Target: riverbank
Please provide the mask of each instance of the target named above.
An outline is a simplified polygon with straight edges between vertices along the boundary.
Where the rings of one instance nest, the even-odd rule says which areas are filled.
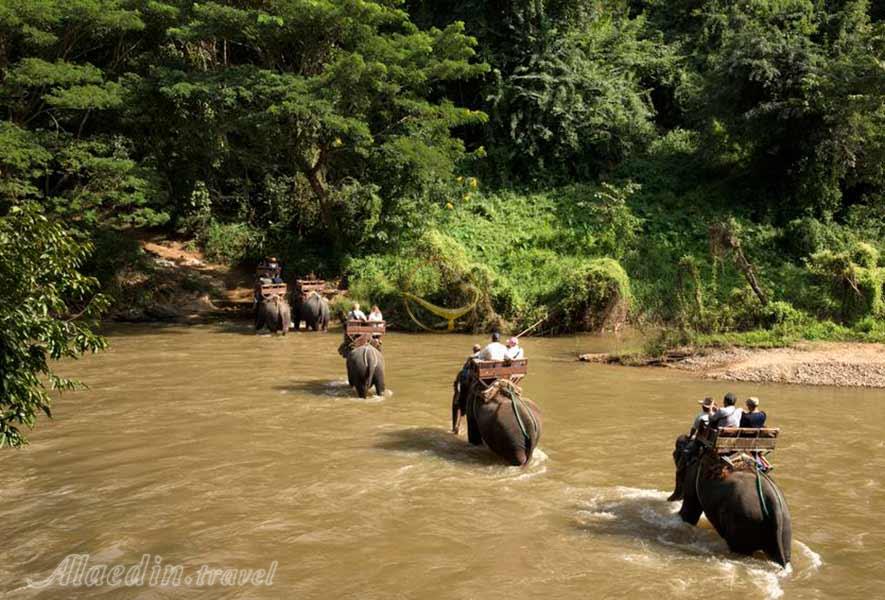
[[[165,322],[198,323],[215,320],[236,318],[250,314],[252,309],[251,275],[243,268],[214,263],[206,259],[202,252],[191,244],[158,236],[146,236],[138,238],[130,261],[117,272],[112,283],[112,293],[116,300],[106,319],[113,321],[132,322]]]
[[[716,348],[680,348],[669,351],[659,357],[651,358],[628,354],[584,354],[579,357],[580,361],[638,366],[658,366],[692,372],[709,379],[765,383],[779,383],[849,387],[885,388],[885,344],[871,343],[804,342],[781,348],[754,348],[738,347]]]

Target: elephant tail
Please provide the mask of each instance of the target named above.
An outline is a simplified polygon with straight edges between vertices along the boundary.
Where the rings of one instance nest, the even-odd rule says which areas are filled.
[[[792,537],[790,517],[786,503],[780,490],[773,481],[766,477],[775,497],[775,505],[773,508],[776,527],[777,561],[782,567],[786,567],[791,561],[791,553]]]
[[[757,487],[764,515],[773,521],[775,539],[770,551],[771,557],[784,568],[791,562],[791,525],[789,513],[783,496],[775,482],[762,472],[757,471]],[[768,494],[765,493],[764,487],[768,487]]]

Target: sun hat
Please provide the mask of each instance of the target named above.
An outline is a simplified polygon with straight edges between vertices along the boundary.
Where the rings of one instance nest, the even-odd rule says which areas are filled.
[[[750,397],[746,400],[747,404],[754,407],[758,407],[760,402],[758,401],[760,400],[756,397]]]
[[[711,397],[707,397],[703,400],[699,400],[698,403],[705,407],[712,407],[713,405],[713,400]]]

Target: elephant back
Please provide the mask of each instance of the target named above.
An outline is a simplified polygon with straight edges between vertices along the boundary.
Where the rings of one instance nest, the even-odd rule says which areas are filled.
[[[523,397],[521,388],[508,380],[500,379],[486,387],[478,380],[474,382],[472,396],[467,409],[476,422],[483,440],[490,449],[513,464],[521,465],[529,461],[539,441],[542,427],[541,411],[535,403]]]

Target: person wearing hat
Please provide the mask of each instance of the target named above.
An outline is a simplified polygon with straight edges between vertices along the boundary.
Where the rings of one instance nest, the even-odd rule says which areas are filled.
[[[501,361],[505,359],[507,355],[507,349],[505,345],[500,342],[500,335],[497,331],[491,334],[491,342],[480,352],[479,357],[480,360],[489,361]]]
[[[523,349],[519,345],[518,338],[514,337],[510,337],[507,342],[506,347],[507,345],[506,357],[512,360],[515,360],[524,358],[524,353]]]
[[[709,426],[710,418],[712,414],[716,409],[715,403],[711,397],[706,397],[705,399],[697,402],[701,405],[701,412],[696,417],[689,432],[689,438],[694,439],[699,432]]]
[[[466,414],[467,408],[468,393],[470,385],[469,377],[471,365],[480,352],[482,347],[478,344],[474,344],[471,355],[469,356],[456,377],[453,383],[452,416],[452,433],[456,435],[460,432],[460,424],[462,416]]]
[[[740,427],[745,428],[764,428],[767,416],[764,411],[758,410],[759,404],[759,399],[755,397],[749,397],[746,401],[747,410],[742,413],[740,423]]]
[[[737,398],[735,394],[731,393],[727,393],[723,399],[724,406],[710,416],[709,426],[716,429],[721,428],[735,428],[740,427],[742,411],[736,407]]]

